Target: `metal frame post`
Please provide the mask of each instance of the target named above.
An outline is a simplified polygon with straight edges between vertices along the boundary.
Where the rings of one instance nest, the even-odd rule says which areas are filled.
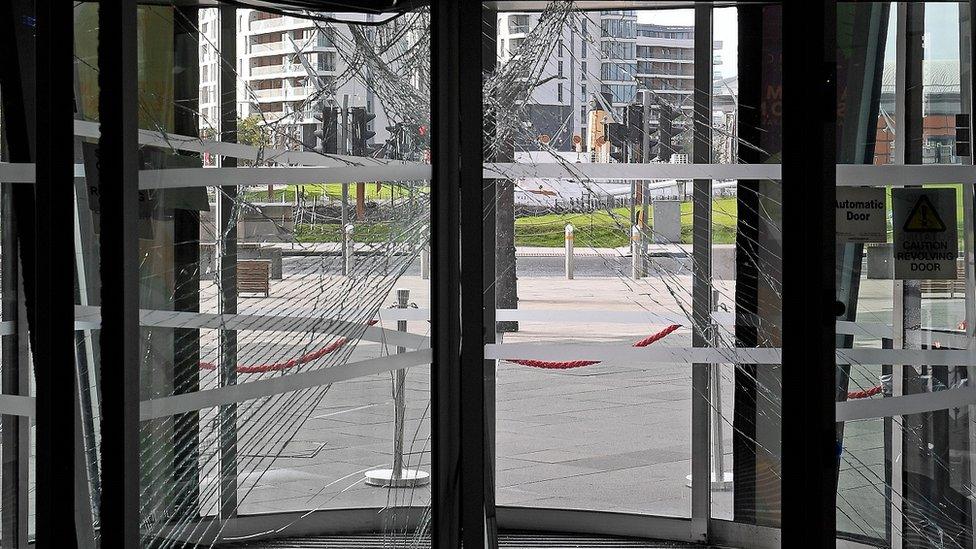
[[[140,541],[140,501],[139,404],[140,374],[138,198],[138,87],[137,8],[135,0],[106,0],[99,3],[99,101],[101,136],[99,145],[101,200],[100,233],[102,322],[100,336],[101,364],[111,366],[115,374],[100,376],[102,404],[101,428],[102,490],[100,517],[102,547],[136,547]]]
[[[460,205],[460,123],[458,115],[461,99],[470,95],[462,93],[461,70],[460,2],[434,2],[431,6],[431,157],[433,165],[431,203],[431,332],[432,352],[431,375],[431,437],[432,441],[431,542],[433,549],[454,549],[461,546],[461,413],[460,344],[461,334],[459,209]]]
[[[219,188],[217,206],[217,224],[219,228],[218,265],[219,312],[224,315],[237,313],[237,226],[235,212],[238,189],[235,185],[226,185]],[[222,5],[219,9],[220,31],[220,126],[221,142],[237,143],[236,34],[236,16],[237,10],[235,6]],[[218,510],[222,519],[236,516],[238,504],[237,404],[230,404],[219,407],[220,497]],[[220,386],[228,386],[237,384],[237,331],[221,328],[220,333]],[[220,159],[222,167],[235,167],[238,159],[224,156]]]
[[[495,343],[498,330],[496,319],[496,296],[494,283],[496,274],[496,225],[497,219],[496,204],[498,180],[482,180],[482,214],[483,236],[481,252],[483,272],[483,340],[485,344]],[[487,549],[498,549],[497,532],[498,528],[495,505],[496,453],[496,376],[497,360],[487,359],[483,361],[484,377],[484,412],[485,416],[484,443],[485,456],[484,478],[485,535]],[[497,11],[482,4],[481,72],[486,75],[496,70],[498,61],[497,48]],[[496,135],[496,120],[483,114],[482,135]],[[492,158],[482,158],[486,161]]]
[[[0,208],[0,236],[4,253],[0,265],[2,269],[2,321],[13,323],[16,328],[12,334],[3,336],[2,373],[2,394],[28,396],[30,382],[30,373],[27,342],[28,330],[21,277],[18,244],[16,237],[16,219],[12,207],[12,193],[11,184],[1,184],[0,188],[3,198]],[[7,549],[26,548],[28,535],[28,470],[30,446],[30,419],[23,416],[3,415],[2,420],[2,470],[0,476],[2,480],[0,516],[0,547]]]
[[[712,275],[711,260],[712,234],[712,181],[708,179],[695,179],[693,185],[693,277],[692,281],[693,347],[706,347],[712,345]],[[710,392],[710,370],[718,366],[706,364],[693,364],[692,371],[692,471],[691,477],[692,497],[692,531],[702,541],[708,541],[711,487],[709,435],[710,431]],[[712,113],[713,9],[711,5],[696,4],[694,14],[694,66],[693,161],[697,164],[709,164],[712,157],[711,117]],[[649,104],[645,93],[644,108],[646,114]],[[722,481],[721,475],[714,480]]]
[[[469,548],[482,547],[485,543],[485,507],[486,489],[485,482],[486,448],[485,365],[484,347],[486,330],[484,291],[485,285],[484,252],[481,248],[484,242],[483,147],[483,130],[482,73],[483,53],[481,47],[464,47],[464,42],[474,37],[481,41],[483,8],[480,2],[462,2],[459,8],[457,30],[460,49],[458,55],[459,69],[457,75],[461,96],[456,113],[459,124],[459,174],[460,193],[464,199],[460,201],[460,228],[461,248],[469,251],[460,255],[461,295],[460,387],[461,391],[461,503],[462,545]]]
[[[821,2],[783,3],[783,52],[782,139],[783,151],[782,220],[783,245],[782,334],[782,546],[835,547],[836,494],[832,483],[823,481],[832,477],[836,458],[835,379],[835,231],[834,224],[836,135],[836,3],[832,0]],[[811,124],[810,112],[818,118]]]
[[[976,112],[973,103],[974,76],[976,76],[973,65],[974,53],[976,53],[976,35],[973,24],[976,19],[976,2],[959,3],[960,35],[960,96],[963,113],[969,116],[968,130],[970,135],[969,154],[962,162],[969,165],[973,164],[974,154],[972,150],[973,116]],[[964,212],[965,270],[966,335],[971,349],[976,335],[976,261],[974,249],[976,245],[976,219],[973,212],[976,207],[976,195],[972,185],[963,185]],[[968,429],[969,439],[969,454],[973,455],[973,446],[976,442],[976,422],[972,421],[976,413],[976,406],[969,406],[968,411],[970,420]],[[970,483],[976,482],[976,459],[970,458],[968,472]],[[970,513],[969,535],[971,539],[976,539],[976,513]],[[976,379],[976,367],[970,365],[967,370],[968,379]]]
[[[759,252],[759,180],[739,180],[736,199],[738,215],[736,230],[735,257],[735,345],[742,347],[755,347],[759,342],[756,320],[759,298],[758,256]],[[734,366],[733,453],[733,517],[736,522],[755,523],[757,514],[757,461],[756,428],[757,364],[739,364]],[[762,101],[762,66],[763,6],[751,5],[738,8],[739,55],[738,60],[739,88],[739,104],[758,106]],[[762,132],[759,108],[738,109],[738,137],[745,143],[759,146]],[[765,160],[757,147],[746,146],[738,148],[737,162],[742,163],[758,163]]]
[[[29,328],[31,323],[26,305],[27,291],[34,292],[34,235],[33,189],[22,185],[3,184],[2,226],[3,250],[3,320],[16,321],[16,336],[4,340],[2,371],[3,394],[26,394],[30,383],[29,338],[33,336]],[[33,14],[33,3],[26,0],[15,0],[0,3],[0,21],[9,26],[0,35],[0,41],[8,55],[0,73],[3,107],[3,160],[11,162],[31,162],[34,158],[35,66],[33,30],[20,23]],[[28,492],[30,452],[31,448],[29,418],[18,418],[14,421],[4,416],[2,432],[2,505],[0,509],[0,544],[5,549],[27,548],[29,504]],[[14,308],[7,304],[12,299]]]
[[[895,136],[895,164],[921,164],[922,108],[922,66],[923,54],[922,35],[924,31],[924,4],[899,3],[897,7],[895,108],[898,126]],[[906,517],[904,513],[905,502],[912,499],[904,473],[908,460],[912,459],[905,437],[906,416],[892,417],[891,495],[890,536],[892,549],[903,547],[906,542]],[[898,349],[919,349],[921,293],[918,281],[896,280],[893,285],[893,348]],[[893,397],[904,395],[906,376],[913,376],[916,372],[913,366],[895,364],[892,368]]]
[[[199,32],[196,26],[200,9],[193,7],[177,7],[174,31],[174,63],[184,69],[174,75],[174,95],[181,108],[176,109],[174,130],[177,135],[198,135],[199,79]],[[179,208],[173,211],[174,309],[178,311],[200,312],[200,212]],[[199,481],[200,463],[199,410],[174,416],[173,445],[175,450],[173,481],[179,488],[180,497],[173,504],[173,514],[179,518],[200,516],[200,492]],[[200,387],[200,330],[191,328],[174,329],[174,373],[173,378],[174,394],[197,392]]]
[[[31,324],[36,395],[36,543],[38,548],[77,547],[75,503],[76,483],[76,452],[77,386],[73,368],[65,368],[75,364],[73,316],[72,306],[74,299],[73,284],[63,284],[59,273],[72,272],[74,215],[72,193],[62,191],[73,188],[74,136],[66,128],[75,118],[72,87],[61,84],[73,74],[73,5],[51,0],[42,0],[35,3],[35,19],[36,183],[34,189],[35,270],[33,274],[36,291],[33,296],[34,315]]]

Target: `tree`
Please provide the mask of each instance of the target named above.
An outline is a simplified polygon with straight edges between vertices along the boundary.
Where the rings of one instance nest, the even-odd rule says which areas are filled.
[[[238,143],[259,147],[268,147],[271,143],[271,139],[268,131],[260,117],[255,114],[243,119],[238,119]]]

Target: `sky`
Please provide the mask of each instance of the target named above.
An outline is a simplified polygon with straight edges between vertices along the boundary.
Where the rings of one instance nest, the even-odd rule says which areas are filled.
[[[959,59],[959,37],[958,33],[959,9],[957,3],[926,3],[925,16],[924,46],[926,59]],[[713,28],[714,38],[723,42],[721,72],[724,77],[730,77],[737,74],[737,21],[735,8],[720,8],[715,10]],[[693,9],[681,10],[642,10],[637,12],[639,22],[675,25],[693,25]],[[895,9],[894,4],[891,9],[885,55],[886,61],[894,61],[895,53],[894,49]]]
[[[722,64],[720,68],[723,78],[737,75],[737,21],[735,8],[719,8],[714,11],[713,30],[713,38],[724,43],[721,50]],[[685,25],[692,26],[694,22],[694,11],[690,9],[680,10],[645,10],[637,11],[638,21],[642,23],[651,23],[669,25]]]

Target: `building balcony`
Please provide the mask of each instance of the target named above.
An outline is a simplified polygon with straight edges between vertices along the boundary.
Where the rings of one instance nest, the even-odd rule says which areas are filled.
[[[268,65],[266,66],[261,66],[251,67],[250,72],[250,77],[272,75],[279,76],[287,70],[283,65]]]
[[[314,51],[318,51],[335,48],[325,40],[321,40],[317,38],[299,39],[293,41],[286,38],[280,41],[260,44],[251,44],[246,55],[256,56],[260,55],[293,53]]]
[[[304,100],[315,90],[311,87],[307,86],[300,86],[298,87],[288,87],[257,90],[253,90],[254,96],[258,101],[287,101]]]
[[[695,75],[685,74],[677,74],[654,72],[646,72],[636,71],[635,76],[641,78],[675,79],[692,80]]]
[[[310,21],[306,19],[286,16],[272,18],[252,21],[249,26],[249,33],[254,34],[274,30],[279,30],[303,28],[314,28],[314,24]]]

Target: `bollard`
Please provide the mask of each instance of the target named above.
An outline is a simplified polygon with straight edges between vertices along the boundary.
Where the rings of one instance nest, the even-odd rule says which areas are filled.
[[[405,391],[406,369],[399,369],[394,372],[394,446],[393,465],[392,469],[382,469],[372,470],[365,473],[366,483],[373,486],[390,487],[414,487],[426,485],[430,480],[429,473],[416,469],[409,469],[404,467],[403,459],[404,449],[405,407]],[[407,309],[409,300],[409,289],[397,289],[397,309]],[[401,332],[407,332],[407,320],[397,320],[397,330]],[[406,351],[405,347],[396,346],[396,354],[401,354]]]
[[[732,491],[732,471],[726,472],[724,464],[724,442],[722,410],[721,379],[718,364],[709,364],[710,376],[710,395],[712,404],[711,408],[712,452],[712,461],[711,484],[713,490],[722,491]],[[708,337],[713,348],[718,348],[718,325],[710,318]],[[718,289],[712,288],[712,312],[718,311],[718,302],[720,294]]]
[[[406,369],[399,369],[395,371],[394,390],[394,399],[395,403],[394,416],[394,449],[393,478],[394,482],[401,480],[403,476],[403,446],[405,403],[405,383]],[[407,309],[409,296],[409,289],[397,289],[397,309]],[[408,323],[404,320],[398,320],[397,325],[398,332],[406,332]],[[405,347],[396,346],[396,354],[402,354],[406,351]]]
[[[428,245],[425,245],[421,250],[421,275],[423,280],[428,280],[430,276],[430,250]]]
[[[574,228],[572,224],[567,224],[565,227],[565,274],[566,278],[572,280],[574,277]]]
[[[342,248],[343,258],[343,274],[347,276],[351,275],[354,265],[353,224],[348,224],[344,227],[343,238],[343,244]]]
[[[634,225],[632,228],[631,247],[632,253],[632,278],[637,279],[643,277],[642,268],[641,241],[641,234],[638,226]]]

